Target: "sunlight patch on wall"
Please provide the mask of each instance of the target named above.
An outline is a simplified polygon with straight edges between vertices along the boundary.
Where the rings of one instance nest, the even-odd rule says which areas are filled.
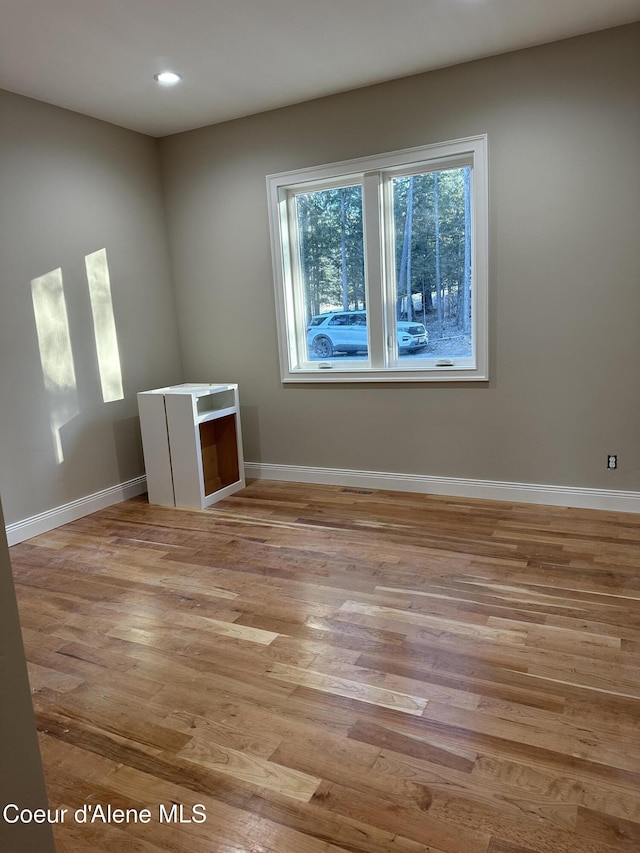
[[[85,256],[85,263],[93,318],[96,347],[104,403],[124,399],[121,368],[107,259],[105,248]]]
[[[61,427],[78,415],[79,411],[76,380],[66,304],[64,293],[62,272],[59,268],[31,281],[32,296],[44,383],[49,397],[51,425],[57,462],[61,464],[64,460],[60,431]]]

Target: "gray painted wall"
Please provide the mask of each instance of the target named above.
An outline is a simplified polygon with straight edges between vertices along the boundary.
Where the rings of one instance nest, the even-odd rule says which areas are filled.
[[[182,380],[156,140],[92,119],[0,90],[0,384],[4,400],[0,410],[0,490],[4,495],[6,523],[16,522],[143,474],[136,391]],[[75,373],[77,404],[71,417],[66,392],[46,387],[31,292],[31,281],[58,268],[62,271]],[[125,399],[103,403],[84,256],[103,248],[107,250]],[[59,463],[52,429],[52,417],[64,422],[59,432],[64,461]],[[55,351],[46,358],[56,361]]]
[[[247,461],[523,482],[636,490],[640,488],[638,368],[640,364],[640,255],[637,236],[640,217],[639,27],[634,25],[400,80],[168,138],[160,141],[183,363],[188,381],[239,381]],[[490,182],[491,382],[483,385],[281,386],[279,373],[265,184],[266,174],[471,135],[489,134]],[[619,453],[619,471],[606,471],[606,453]]]
[[[27,673],[18,619],[18,614],[3,521],[2,508],[0,505],[0,697],[0,806],[3,810],[6,804],[14,804],[23,809],[47,808],[47,801]],[[5,853],[53,853],[54,849],[51,826],[45,824],[25,823],[8,824],[0,818],[0,849]]]

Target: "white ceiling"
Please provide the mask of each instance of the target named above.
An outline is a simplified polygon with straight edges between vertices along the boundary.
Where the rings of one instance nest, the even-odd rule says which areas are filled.
[[[640,0],[0,0],[0,87],[155,136],[162,136],[366,85],[639,20]],[[152,75],[165,67],[181,72],[185,79],[174,89],[158,87]]]

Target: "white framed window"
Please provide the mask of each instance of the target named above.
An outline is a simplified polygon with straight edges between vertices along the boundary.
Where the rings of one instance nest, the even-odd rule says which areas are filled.
[[[485,135],[268,176],[267,183],[282,382],[457,381],[488,380],[488,210],[487,139]]]

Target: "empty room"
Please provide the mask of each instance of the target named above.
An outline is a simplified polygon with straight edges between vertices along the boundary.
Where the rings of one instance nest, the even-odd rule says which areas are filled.
[[[640,835],[640,0],[355,0],[346,3],[263,0],[159,2],[6,0],[0,15],[0,516],[7,540],[0,543],[0,850],[8,853],[638,853]]]

